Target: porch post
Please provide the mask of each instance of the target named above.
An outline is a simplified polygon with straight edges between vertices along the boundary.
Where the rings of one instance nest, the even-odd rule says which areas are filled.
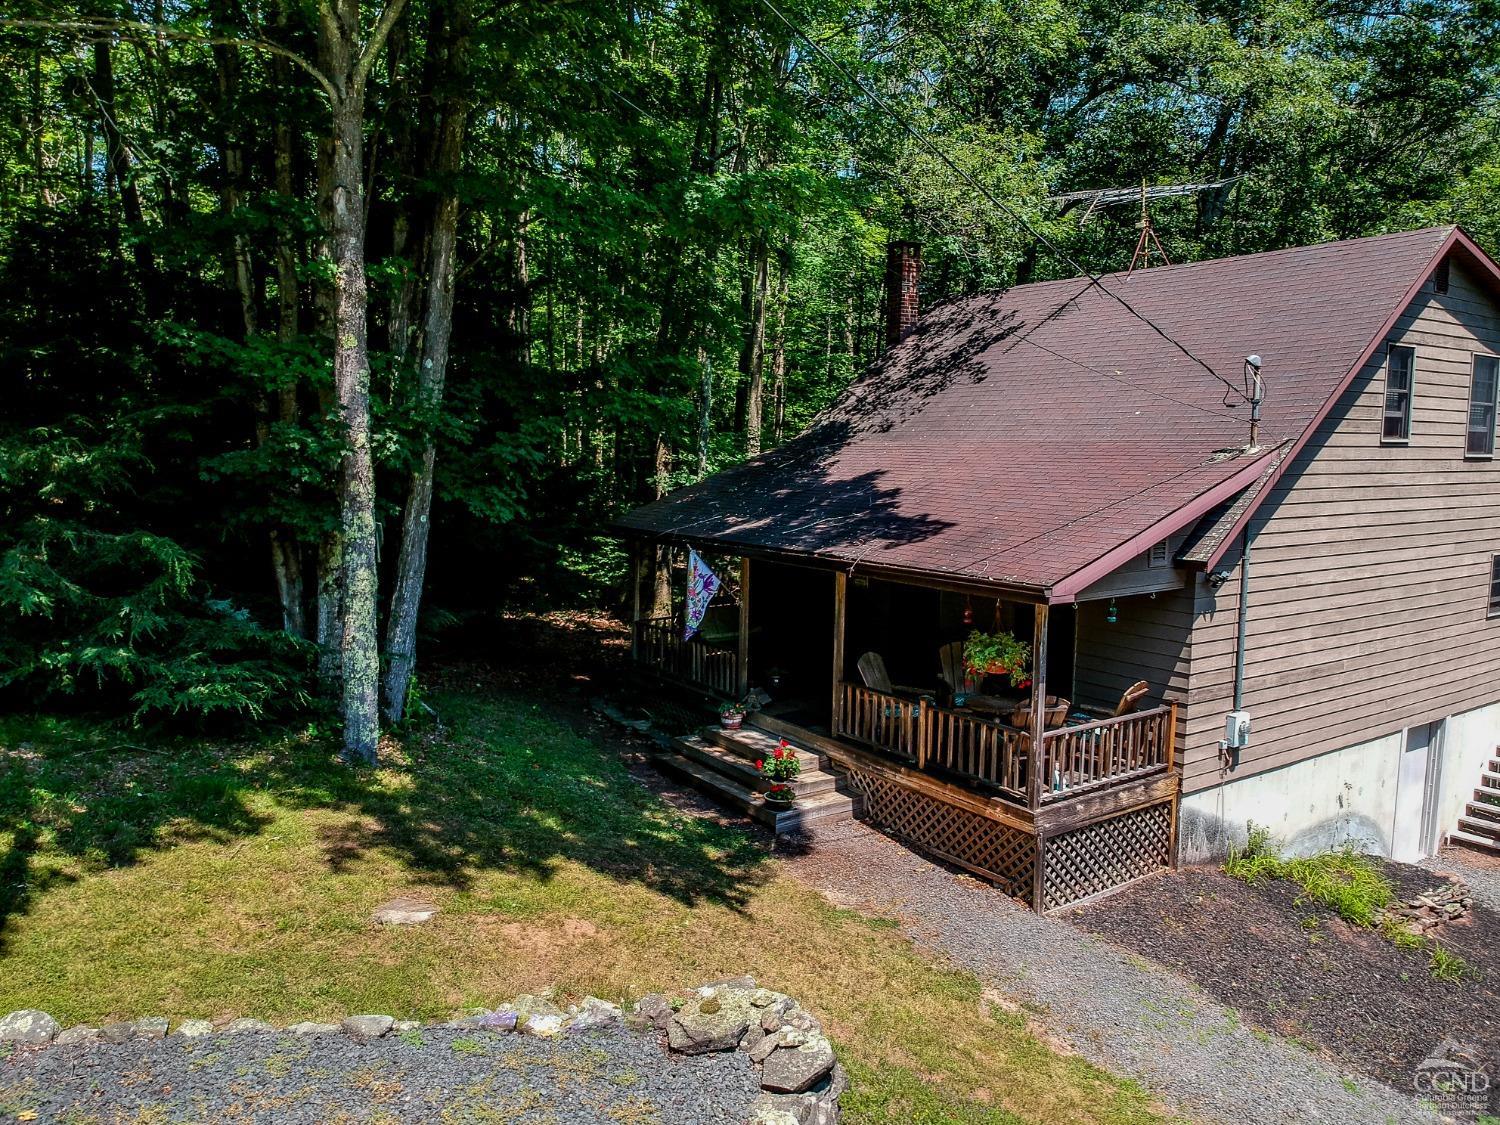
[[[846,610],[847,576],[843,569],[834,573],[834,611],[833,634],[831,732],[836,737],[841,729],[842,678],[845,660],[844,654]]]
[[[740,593],[736,688],[738,698],[743,701],[749,692],[749,668],[750,606],[751,578],[750,563],[749,557],[742,557],[740,561]]]
[[[631,656],[633,663],[639,660],[641,609],[641,589],[644,578],[645,562],[645,548],[641,541],[633,540],[631,545],[629,570],[631,577]]]
[[[1043,776],[1045,770],[1044,739],[1046,728],[1046,679],[1049,606],[1045,603],[1038,603],[1035,608],[1033,645],[1031,734],[1032,738],[1032,764],[1029,781],[1029,805],[1034,810],[1039,809],[1044,786],[1051,782]]]

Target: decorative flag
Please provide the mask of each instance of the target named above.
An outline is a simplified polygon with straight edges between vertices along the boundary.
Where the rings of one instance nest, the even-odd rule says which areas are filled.
[[[688,579],[686,611],[685,641],[690,640],[700,627],[709,604],[721,585],[721,581],[704,562],[696,552],[690,549],[688,563]]]

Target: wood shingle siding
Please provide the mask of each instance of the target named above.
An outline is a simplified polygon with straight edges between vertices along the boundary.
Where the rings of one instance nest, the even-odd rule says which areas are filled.
[[[1415,347],[1410,438],[1407,445],[1381,443],[1386,348],[1380,348],[1290,464],[1253,517],[1244,705],[1253,715],[1253,736],[1234,773],[1221,776],[1217,743],[1231,705],[1239,589],[1238,544],[1223,562],[1231,577],[1216,593],[1201,579],[1196,583],[1183,751],[1185,792],[1285,765],[1495,701],[1500,695],[1500,621],[1486,617],[1492,555],[1500,549],[1500,464],[1465,454],[1473,354],[1500,352],[1500,312],[1467,268],[1455,262],[1446,295],[1423,289],[1384,341]],[[1275,395],[1274,356],[1269,357],[1266,382]]]

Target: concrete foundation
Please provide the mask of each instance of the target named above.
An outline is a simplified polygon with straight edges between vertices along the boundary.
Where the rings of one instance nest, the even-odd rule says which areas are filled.
[[[1244,845],[1248,822],[1269,828],[1286,855],[1306,855],[1350,845],[1362,850],[1389,856],[1396,813],[1397,779],[1406,732],[1400,731],[1293,764],[1183,796],[1181,804],[1179,859],[1186,864],[1222,858],[1232,846]],[[1440,772],[1435,796],[1439,838],[1453,828],[1478,783],[1481,770],[1500,742],[1500,704],[1493,704],[1447,718],[1441,735]]]

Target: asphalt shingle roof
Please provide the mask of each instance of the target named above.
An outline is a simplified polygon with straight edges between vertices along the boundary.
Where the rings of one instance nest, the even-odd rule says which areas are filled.
[[[621,529],[730,548],[753,548],[962,581],[1047,591],[1144,534],[1162,538],[1263,475],[1277,449],[1306,431],[1417,280],[1424,277],[1454,228],[1444,227],[1106,276],[1101,281],[1220,374],[1239,384],[1245,355],[1260,354],[1267,391],[1260,453],[1224,456],[1248,441],[1248,406],[1178,348],[1085,279],[1038,283],[949,303],[929,313],[802,435],[769,453],[635,510],[618,521]]]

